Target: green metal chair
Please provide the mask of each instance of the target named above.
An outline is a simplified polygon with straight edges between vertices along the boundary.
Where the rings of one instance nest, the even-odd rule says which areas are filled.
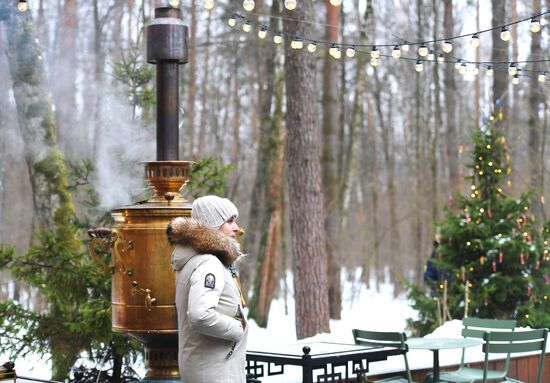
[[[544,364],[544,359],[548,334],[548,328],[539,329],[514,332],[486,332],[483,337],[486,343],[482,346],[485,357],[483,367],[482,383],[488,382],[488,358],[490,353],[505,353],[509,354],[514,353],[529,352],[540,351],[539,363],[536,383],[541,383]],[[509,377],[507,372],[503,378],[503,382],[516,383],[523,383],[525,382]],[[529,383],[535,383],[530,377]]]
[[[504,378],[508,372],[510,357],[508,353],[505,363],[505,369],[501,371],[491,370],[484,371],[483,369],[466,367],[465,362],[465,357],[466,349],[462,349],[462,353],[460,365],[458,369],[454,371],[445,372],[441,372],[439,381],[458,383],[471,383],[479,381],[483,378],[483,374],[486,374],[488,380],[496,380]],[[468,317],[463,319],[463,325],[462,336],[468,338],[476,338],[483,339],[484,333],[493,331],[508,332],[513,332],[516,325],[516,320],[487,319]],[[426,376],[426,381],[431,381],[430,376]]]
[[[388,383],[414,383],[412,380],[407,357],[408,347],[406,343],[406,334],[399,332],[379,332],[354,329],[352,330],[355,344],[369,346],[378,346],[398,348],[404,350],[403,354],[406,372],[406,378],[399,376],[395,376],[375,381],[369,380],[367,376],[364,376],[365,382],[369,383],[374,382],[379,383],[383,382]]]

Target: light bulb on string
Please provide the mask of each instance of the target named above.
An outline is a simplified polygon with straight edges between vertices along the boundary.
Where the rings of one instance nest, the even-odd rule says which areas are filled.
[[[509,75],[513,76],[517,74],[518,71],[517,68],[516,64],[512,62],[509,67],[508,70]]]
[[[336,7],[341,5],[342,4],[342,0],[330,0],[330,3],[331,5]]]
[[[261,39],[265,39],[267,35],[267,28],[264,26],[262,26],[258,31],[258,37]]]
[[[453,46],[451,42],[452,41],[445,41],[442,47],[443,52],[448,53],[452,52]]]
[[[234,15],[232,15],[228,20],[227,22],[230,27],[235,27],[237,23],[237,21]]]
[[[243,31],[247,33],[251,31],[252,28],[251,25],[250,21],[247,21],[242,27]]]
[[[370,53],[371,58],[379,59],[378,58],[380,57],[380,53],[376,46],[373,46],[373,47]]]
[[[479,75],[480,71],[479,65],[478,64],[476,65],[472,68],[472,74],[476,76]]]
[[[510,32],[506,26],[503,26],[501,30],[500,36],[503,41],[509,41],[511,37],[511,33]]]
[[[518,74],[516,74],[513,76],[512,83],[512,84],[517,85],[519,84],[519,78]]]
[[[480,41],[479,36],[476,32],[472,37],[470,41],[470,46],[473,48],[479,48],[480,44]]]
[[[455,62],[454,68],[455,66],[455,69],[459,70],[461,66],[462,61],[463,60],[459,59]]]
[[[168,2],[170,6],[175,7],[179,7],[180,1],[181,0],[169,0],[169,2]],[[26,0],[25,1],[26,3]]]
[[[203,7],[208,10],[210,10],[214,8],[214,1],[212,0],[204,0],[203,3]]]
[[[336,48],[336,50],[334,52],[333,57],[332,55],[333,58],[338,60],[339,59],[343,56],[342,55],[340,48]]]
[[[317,48],[317,46],[315,42],[310,42],[307,47],[308,52],[312,53],[316,52]]]
[[[540,83],[544,83],[546,80],[546,74],[545,72],[538,74],[538,80]]]
[[[399,59],[401,56],[401,51],[398,45],[395,45],[392,51],[392,57],[396,59]]]
[[[533,17],[530,22],[530,28],[531,32],[536,33],[540,31],[541,29],[541,25],[539,20],[535,17]]]
[[[486,75],[489,77],[493,77],[494,73],[494,70],[490,64],[487,68]]]
[[[430,50],[427,56],[428,61],[434,61],[435,59],[435,55],[433,51],[431,50]]]
[[[302,39],[298,38],[299,37],[294,37],[291,42],[291,48],[296,49],[302,49],[303,47],[303,43]]]
[[[285,8],[288,10],[293,10],[295,9],[297,4],[296,0],[285,0],[284,3]]]
[[[377,58],[371,58],[370,60],[370,64],[372,67],[376,67],[378,65],[379,61],[379,59]]]
[[[415,66],[415,70],[420,73],[421,72],[422,72],[424,68],[423,67],[423,63],[419,60],[417,60]]]
[[[334,57],[334,56],[338,50],[338,49],[335,44],[332,44],[328,51],[331,56]]]
[[[462,75],[465,75],[467,72],[467,67],[466,63],[462,63],[462,64],[459,69],[459,73]]]
[[[425,45],[421,45],[418,50],[418,54],[423,57],[428,55],[428,49]]]
[[[438,56],[437,61],[438,64],[441,64],[445,62],[445,60],[443,54],[440,53]]]
[[[278,33],[273,36],[273,40],[275,44],[281,44],[283,40],[281,33],[280,32]]]
[[[409,44],[406,41],[405,43],[401,45],[401,50],[405,52],[408,52],[410,48]]]
[[[355,56],[356,52],[355,48],[352,46],[351,46],[346,49],[346,56],[349,58],[353,58]]]
[[[253,10],[255,8],[255,4],[254,0],[244,0],[242,4],[244,9],[249,12]]]

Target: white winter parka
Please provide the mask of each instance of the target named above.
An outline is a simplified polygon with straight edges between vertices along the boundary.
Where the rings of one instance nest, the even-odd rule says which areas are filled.
[[[240,291],[237,283],[229,268],[239,255],[239,246],[237,241],[190,218],[177,218],[170,223],[167,232],[170,242],[176,245],[172,258],[172,265],[176,273],[176,306],[178,322],[179,349],[178,358],[181,378],[184,383],[242,383],[246,382],[245,374],[246,344],[248,329],[246,323],[244,329],[238,317],[243,317]]]

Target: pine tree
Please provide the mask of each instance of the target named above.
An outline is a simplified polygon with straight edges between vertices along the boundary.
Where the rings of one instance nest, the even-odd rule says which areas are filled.
[[[540,225],[531,210],[534,194],[530,191],[515,199],[504,191],[512,185],[505,177],[511,173],[510,160],[506,138],[492,122],[488,126],[476,129],[473,133],[473,145],[469,167],[472,175],[464,177],[471,182],[470,196],[457,198],[458,214],[449,211],[438,226],[442,237],[435,263],[441,272],[442,280],[440,291],[447,284],[447,305],[451,317],[455,319],[470,316],[489,318],[515,318],[520,326],[550,327],[550,259],[548,248],[549,225]],[[426,331],[436,326],[436,305],[427,303],[429,299],[415,286],[411,286],[410,295],[416,308],[420,310],[420,321],[415,324]]]

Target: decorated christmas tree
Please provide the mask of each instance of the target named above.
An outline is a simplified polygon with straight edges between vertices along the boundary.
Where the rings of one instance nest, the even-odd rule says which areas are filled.
[[[507,194],[510,184],[506,179],[511,172],[510,160],[506,138],[493,123],[493,117],[489,124],[473,132],[473,145],[469,167],[471,175],[464,178],[471,183],[468,197],[459,196],[456,201],[458,212],[448,209],[447,214],[437,227],[442,237],[434,262],[439,271],[440,279],[434,299],[424,293],[419,286],[410,286],[409,295],[419,313],[420,321],[411,324],[422,332],[429,331],[439,324],[435,317],[458,319],[468,316],[487,318],[515,318],[519,326],[550,327],[550,258],[548,251],[549,226],[539,223],[530,208],[534,193],[525,193],[515,199]],[[447,307],[444,313],[440,307]]]

